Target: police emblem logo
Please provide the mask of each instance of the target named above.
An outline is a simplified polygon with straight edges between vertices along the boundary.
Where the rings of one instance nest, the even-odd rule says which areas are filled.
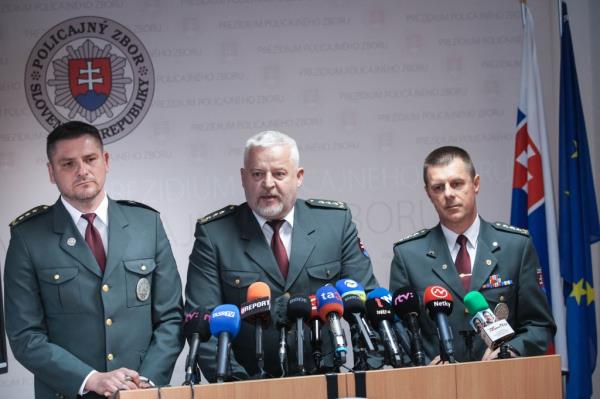
[[[150,284],[147,278],[140,278],[136,286],[136,295],[139,301],[145,301],[149,298],[150,294]]]
[[[143,119],[151,105],[154,89],[154,71],[149,54],[140,40],[125,27],[109,19],[89,16],[66,20],[47,31],[38,41],[30,53],[25,72],[25,87],[28,103],[38,122],[48,131],[69,120],[82,120],[96,126],[100,131],[103,141],[107,144],[118,140],[132,132]]]

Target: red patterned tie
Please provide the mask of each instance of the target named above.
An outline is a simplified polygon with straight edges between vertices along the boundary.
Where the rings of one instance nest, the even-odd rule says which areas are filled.
[[[462,282],[465,292],[468,292],[470,288],[472,270],[471,269],[471,262],[469,254],[467,250],[467,238],[463,235],[458,235],[457,242],[460,246],[460,248],[457,256],[455,262],[456,267]]]
[[[97,215],[94,213],[89,213],[87,214],[82,214],[82,216],[88,223],[85,233],[85,239],[93,254],[96,259],[99,266],[103,273],[105,269],[106,259],[105,251],[101,237],[97,229],[94,227],[93,222]]]
[[[281,226],[284,222],[284,220],[274,220],[266,222],[273,228],[273,235],[271,241],[271,248],[274,254],[276,260],[278,264],[280,271],[284,278],[287,278],[289,265],[289,261],[285,247],[283,243],[279,234],[279,230]]]

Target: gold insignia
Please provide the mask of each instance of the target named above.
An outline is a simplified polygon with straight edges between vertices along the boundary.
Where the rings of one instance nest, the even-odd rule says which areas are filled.
[[[232,213],[237,207],[237,205],[228,205],[228,206],[207,215],[197,220],[200,224],[204,224],[214,220],[216,220],[222,217]]]
[[[37,215],[45,213],[49,210],[49,206],[45,205],[41,205],[31,209],[14,219],[9,225],[10,228],[14,227],[23,222],[32,218]]]

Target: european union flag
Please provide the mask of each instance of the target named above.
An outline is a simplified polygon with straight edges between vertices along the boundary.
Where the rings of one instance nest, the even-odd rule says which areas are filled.
[[[559,168],[560,172],[559,185],[559,243],[561,272],[564,282],[564,290],[567,318],[567,340],[569,359],[569,373],[567,381],[567,399],[589,398],[592,393],[592,374],[596,366],[597,342],[591,252],[591,244],[600,240],[600,228],[583,113],[581,104],[566,5],[563,1],[562,7],[561,70],[560,95]]]

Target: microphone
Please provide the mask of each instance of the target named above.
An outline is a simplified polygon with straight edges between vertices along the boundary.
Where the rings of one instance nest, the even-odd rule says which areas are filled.
[[[216,306],[211,314],[210,323],[210,330],[212,335],[218,338],[217,365],[217,382],[222,383],[228,376],[229,370],[229,362],[231,342],[238,334],[241,326],[240,313],[238,309],[235,305],[227,304]]]
[[[240,313],[243,320],[255,325],[255,355],[257,362],[257,367],[259,371],[259,378],[266,378],[267,376],[264,370],[263,330],[263,328],[268,328],[271,321],[271,297],[271,292],[269,286],[263,282],[255,282],[248,287],[247,294],[247,301],[240,306]]]
[[[342,299],[337,291],[333,286],[328,284],[318,289],[316,293],[317,307],[320,318],[325,322],[329,322],[330,331],[334,342],[334,365],[338,368],[346,362],[347,346],[343,330],[340,322],[340,318],[344,311]]]
[[[398,345],[396,337],[392,327],[394,317],[392,307],[392,296],[388,290],[380,287],[375,289],[368,294],[366,303],[367,313],[371,322],[378,328],[386,351],[386,357],[390,364],[395,368],[401,367],[402,363],[401,351]]]
[[[185,318],[183,326],[183,330],[184,336],[188,342],[190,349],[185,364],[185,377],[183,385],[189,385],[191,384],[197,362],[198,352],[200,342],[204,342],[211,338],[211,334],[209,325],[210,313],[196,309],[191,312],[185,314]]]
[[[451,363],[456,363],[454,354],[453,343],[453,337],[451,328],[448,323],[447,316],[452,312],[453,306],[452,297],[448,290],[440,286],[430,286],[425,289],[424,300],[425,304],[428,310],[429,316],[436,321],[440,346],[440,356],[442,360]]]
[[[287,314],[288,302],[290,298],[290,294],[286,292],[274,300],[271,312],[271,318],[277,330],[279,330],[279,349],[278,353],[282,377],[286,376],[287,362],[287,329],[290,323]]]
[[[303,326],[304,322],[308,320],[311,315],[311,301],[307,296],[301,295],[294,295],[289,298],[287,313],[289,319],[296,320],[297,353],[298,371],[299,375],[305,375],[306,371],[304,367],[304,331]]]
[[[372,334],[366,322],[363,317],[366,312],[365,304],[366,296],[364,289],[360,284],[353,280],[349,279],[343,279],[336,282],[336,288],[342,298],[344,309],[344,317],[353,329],[358,329],[361,339],[357,341],[359,347],[366,348],[370,352],[377,351],[371,339]]]
[[[413,364],[417,366],[424,366],[426,363],[421,334],[418,322],[418,317],[420,313],[420,306],[419,299],[415,291],[410,287],[404,287],[397,289],[394,293],[393,298],[394,313],[405,322],[410,332],[410,351]]]
[[[471,291],[464,296],[464,303],[470,314],[475,314],[470,323],[471,327],[482,337],[488,347],[495,349],[499,347],[514,336],[515,332],[506,319],[497,319],[490,309],[485,297],[479,291]]]
[[[311,304],[310,324],[311,334],[311,344],[313,360],[315,365],[315,369],[318,373],[321,369],[321,360],[322,356],[321,347],[321,319],[320,319],[317,307],[317,300],[315,295],[309,295],[309,297]]]

